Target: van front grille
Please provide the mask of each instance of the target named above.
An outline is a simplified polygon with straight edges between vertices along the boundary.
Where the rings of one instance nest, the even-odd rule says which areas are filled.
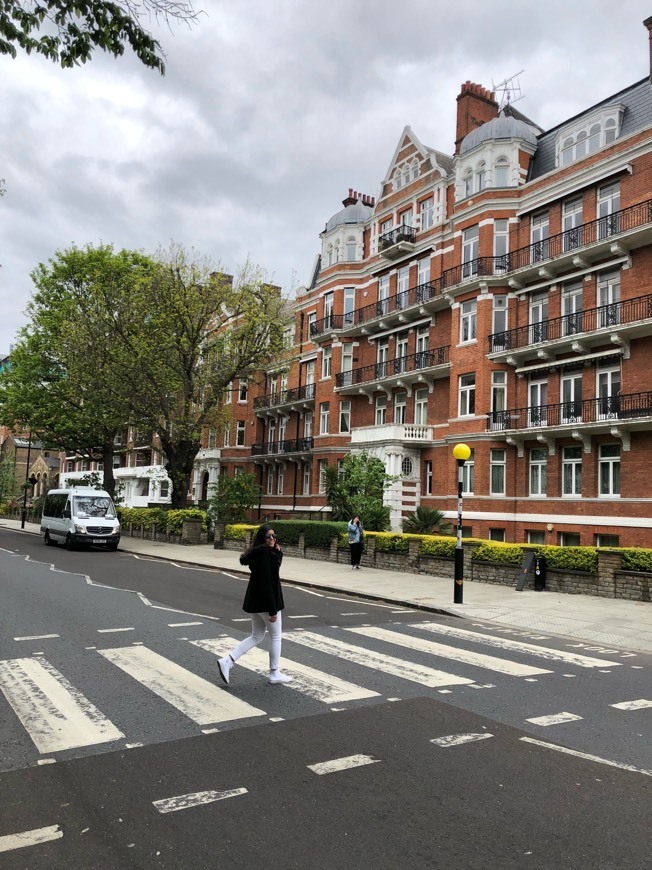
[[[96,526],[87,526],[87,534],[94,535],[108,535],[113,531],[112,527]]]

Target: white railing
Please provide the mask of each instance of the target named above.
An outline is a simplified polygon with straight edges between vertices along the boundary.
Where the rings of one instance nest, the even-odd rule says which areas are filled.
[[[351,432],[351,443],[384,442],[388,441],[401,442],[424,442],[432,440],[432,427],[427,425],[405,424],[384,424],[364,427],[354,427]]]

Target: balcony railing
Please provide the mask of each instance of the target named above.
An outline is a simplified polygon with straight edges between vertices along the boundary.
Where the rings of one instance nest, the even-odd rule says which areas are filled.
[[[260,443],[252,445],[251,452],[251,456],[259,456],[285,454],[304,453],[313,450],[313,437],[306,437],[308,438],[290,439]]]
[[[391,250],[397,246],[402,246],[402,243],[407,243],[406,249],[410,249],[416,241],[416,230],[410,226],[403,224],[379,236],[378,245],[380,253],[391,257]],[[400,254],[400,249],[395,253]]]
[[[607,329],[647,319],[652,317],[652,295],[646,295],[577,312],[489,335],[489,353],[511,350],[529,346],[535,344],[573,336],[602,329]]]
[[[441,277],[344,315],[333,315],[311,324],[311,338],[332,330],[342,330],[417,304],[422,304],[440,295],[442,291],[476,278],[505,276],[510,273],[575,251],[600,241],[605,241],[652,222],[652,199],[642,202],[515,250],[511,253],[495,257],[479,257],[444,271]],[[413,228],[400,227],[380,237],[380,240],[406,229],[416,233]]]
[[[603,397],[493,412],[489,416],[488,431],[510,431],[534,428],[547,428],[575,424],[589,424],[619,420],[623,421],[652,416],[652,391]]]
[[[255,399],[253,404],[254,410],[280,406],[287,404],[291,404],[298,401],[311,400],[315,398],[315,383],[302,385],[301,387],[283,390],[278,393],[271,393]]]
[[[450,344],[431,350],[423,351],[407,356],[381,362],[336,374],[336,388],[349,387],[354,385],[372,382],[394,376],[444,365],[450,362]]]

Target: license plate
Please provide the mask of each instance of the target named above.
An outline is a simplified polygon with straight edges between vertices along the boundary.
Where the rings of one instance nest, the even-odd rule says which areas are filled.
[[[92,542],[94,544],[102,544],[106,542],[105,539],[93,539]]]

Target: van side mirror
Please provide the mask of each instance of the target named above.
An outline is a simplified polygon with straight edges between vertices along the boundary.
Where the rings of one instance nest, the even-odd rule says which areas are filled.
[[[65,518],[71,518],[71,513],[70,508],[66,507],[65,507],[63,511],[62,516]]]

